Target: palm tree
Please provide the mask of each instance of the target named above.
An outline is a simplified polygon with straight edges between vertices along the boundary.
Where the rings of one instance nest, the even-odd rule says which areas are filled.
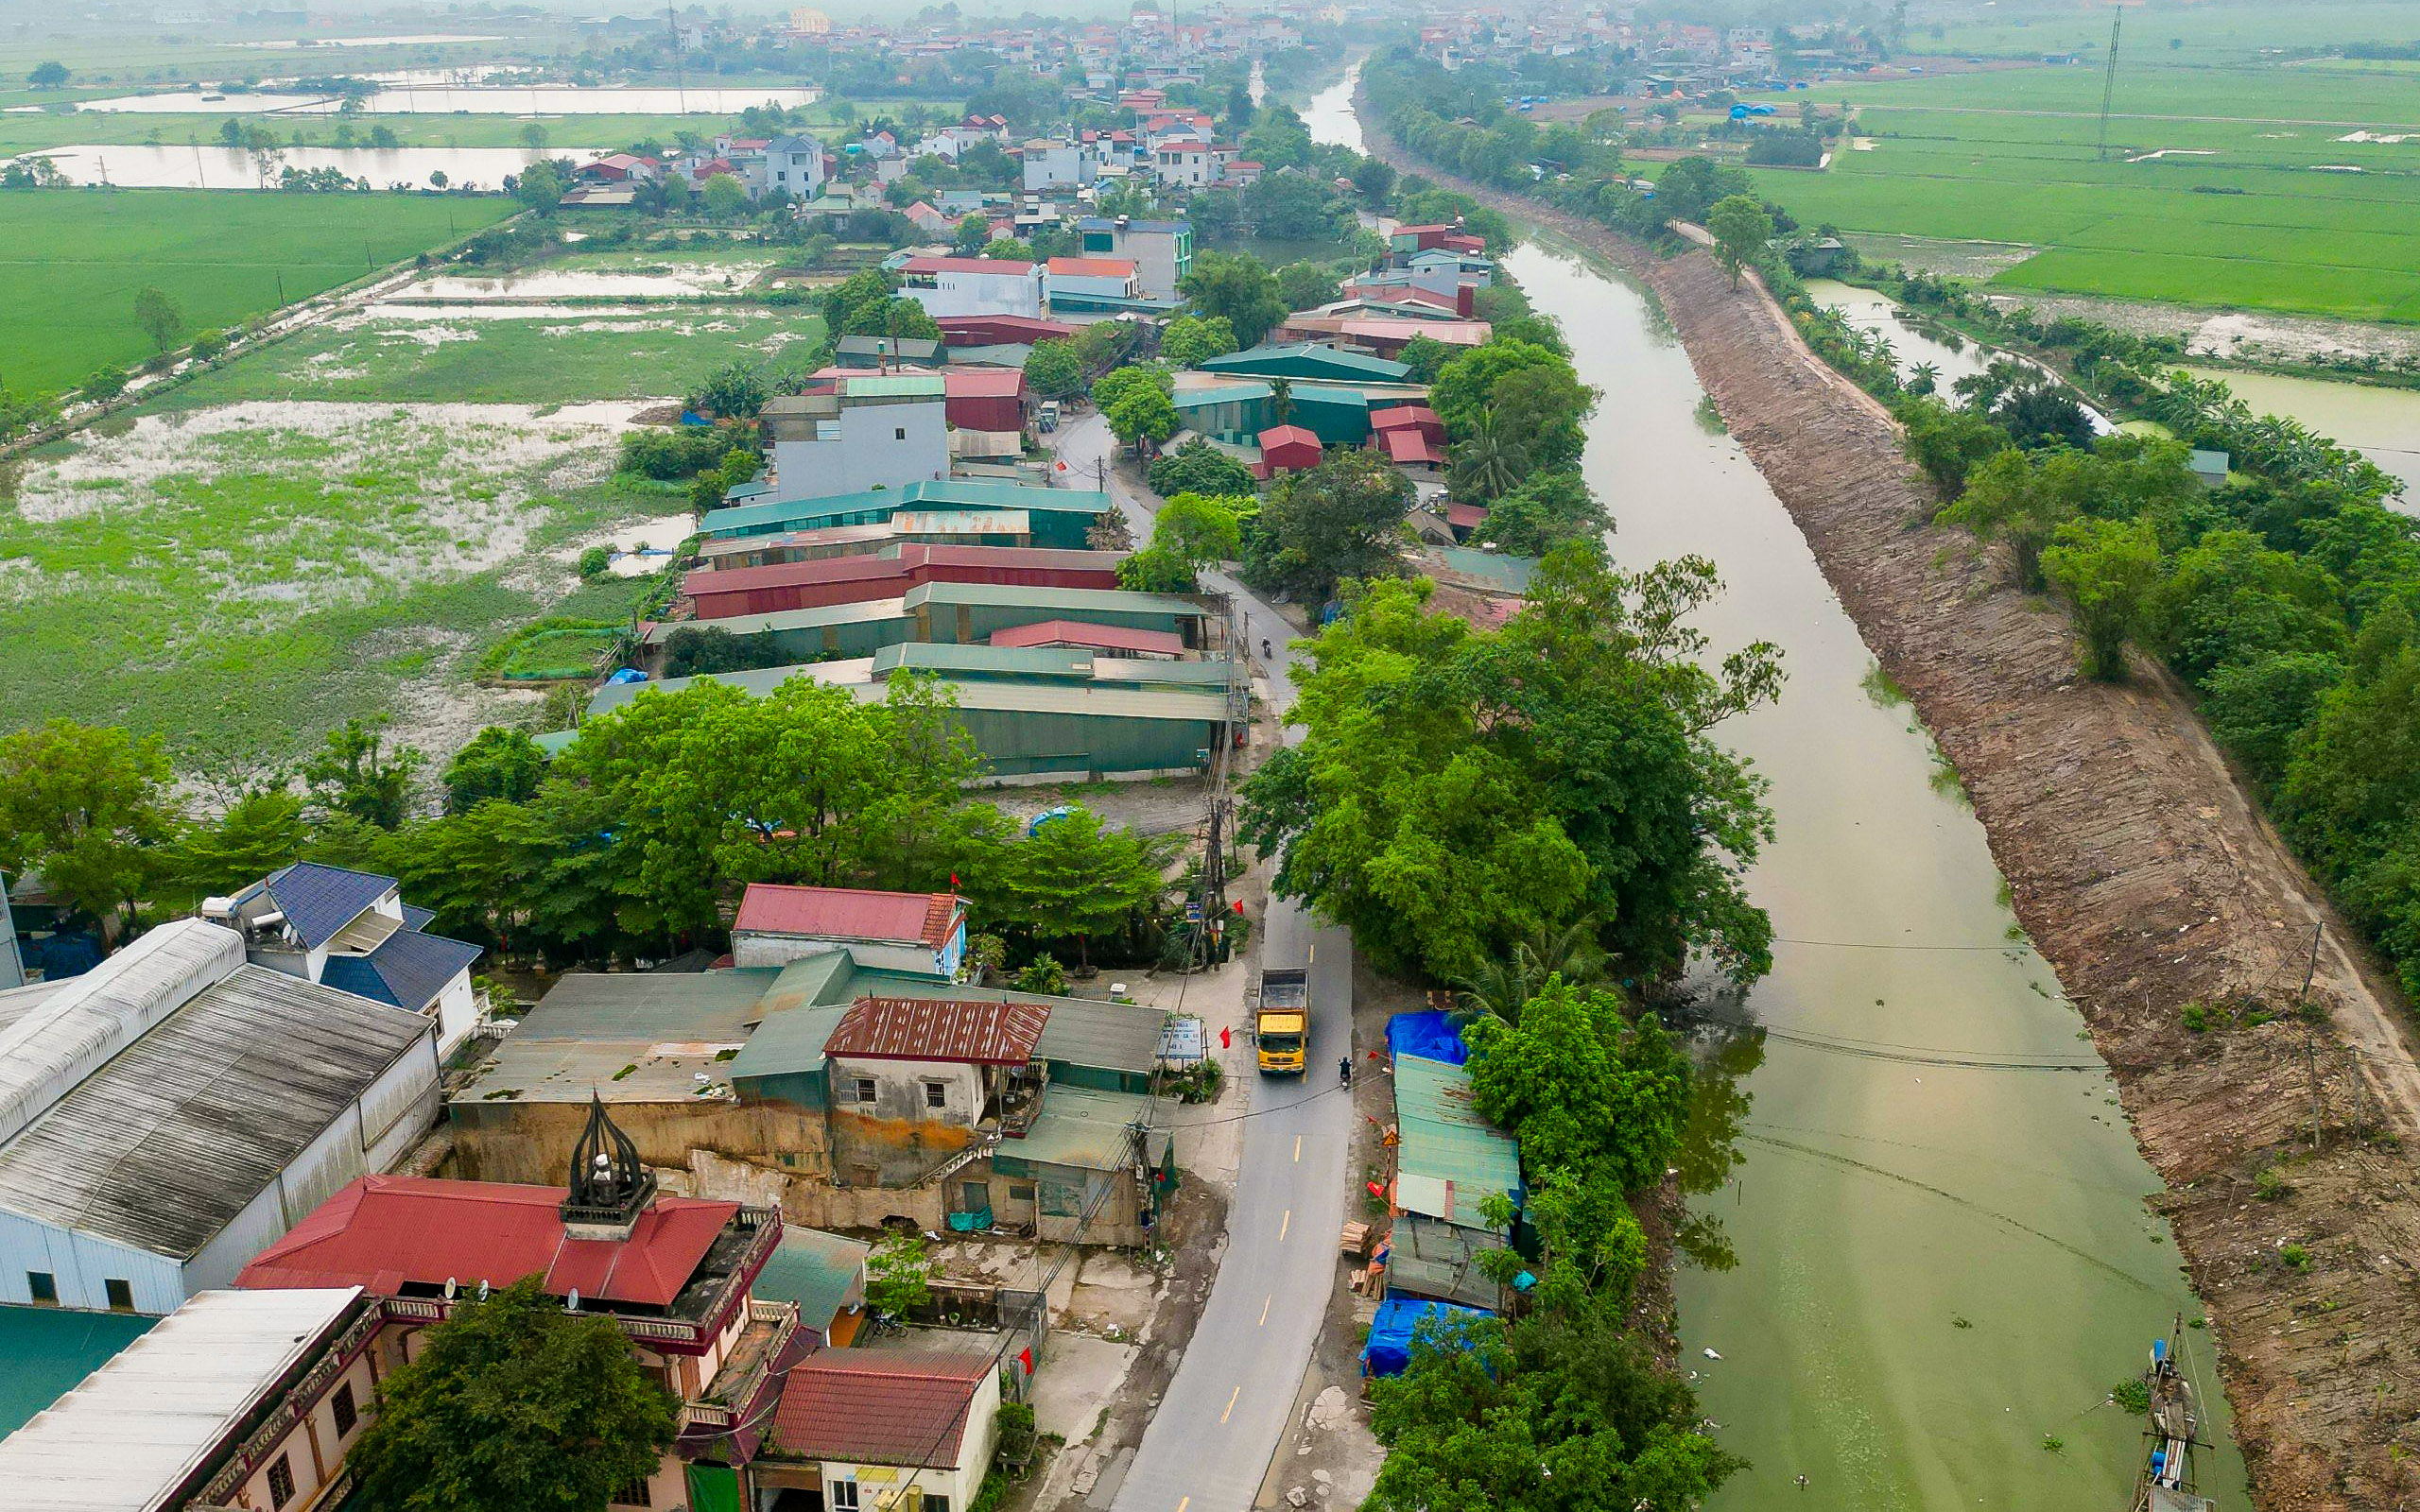
[[[1503,957],[1489,957],[1474,973],[1456,982],[1456,995],[1466,1014],[1473,1018],[1491,1015],[1510,1023],[1517,1023],[1523,1007],[1555,977],[1573,987],[1593,987],[1605,982],[1611,959],[1597,943],[1597,924],[1593,919],[1581,919],[1555,930],[1542,926],[1528,938],[1515,943]]]
[[[1921,396],[1928,396],[1935,392],[1938,387],[1939,369],[1936,364],[1929,362],[1920,362],[1911,366],[1906,380],[1905,387],[1910,393]]]
[[[1283,375],[1270,378],[1270,411],[1274,424],[1281,426],[1289,422],[1293,408],[1290,387],[1290,379]]]
[[[1466,439],[1456,446],[1451,481],[1454,492],[1482,501],[1495,500],[1517,487],[1528,467],[1527,451],[1499,430],[1493,411],[1480,410]]]

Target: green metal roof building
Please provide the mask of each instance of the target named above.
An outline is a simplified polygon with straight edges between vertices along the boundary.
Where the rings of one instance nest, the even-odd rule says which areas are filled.
[[[1512,1136],[1490,1125],[1475,1108],[1470,1082],[1462,1068],[1417,1057],[1399,1056],[1394,1058],[1394,1098],[1399,1132],[1395,1206],[1464,1228],[1489,1228],[1480,1214],[1481,1202],[1489,1195],[1502,1194],[1519,1200],[1521,1190],[1518,1144]]]
[[[1371,411],[1402,404],[1426,403],[1426,389],[1422,386],[1368,381],[1348,385],[1302,378],[1289,384],[1290,407],[1286,422],[1310,429],[1323,445],[1361,446],[1372,435]],[[1253,445],[1261,432],[1277,425],[1273,387],[1264,380],[1238,377],[1235,380],[1180,386],[1172,397],[1182,425],[1214,440],[1235,445]]]
[[[752,501],[708,511],[700,527],[710,538],[732,539],[849,525],[886,524],[901,512],[917,514],[1022,511],[1028,517],[1025,536],[1034,547],[1085,549],[1091,524],[1116,507],[1106,493],[1092,490],[1043,488],[981,479],[948,479],[912,484],[899,490],[885,489],[813,499]]]
[[[1206,610],[1193,601],[1169,595],[1117,591],[934,581],[912,589],[901,602],[916,631],[904,639],[965,644],[987,643],[994,632],[1057,619],[1178,634],[1189,647],[1203,644]],[[738,620],[722,620],[716,623],[735,627]]]
[[[1266,345],[1205,360],[1197,365],[1201,370],[1226,374],[1351,382],[1403,383],[1411,372],[1408,364],[1339,350],[1322,344],[1305,342],[1281,345]]]

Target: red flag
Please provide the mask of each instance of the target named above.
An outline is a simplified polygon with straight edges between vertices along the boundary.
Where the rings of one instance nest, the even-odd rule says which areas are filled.
[[[1227,1026],[1222,1026],[1220,1032],[1220,1042],[1222,1050],[1231,1048],[1231,1028]]]
[[[959,887],[960,884],[959,875],[954,870],[950,875],[950,885],[954,893]]]
[[[1233,911],[1240,917],[1245,911],[1245,906],[1242,901],[1239,899],[1233,902]]]
[[[1018,1358],[1021,1368],[1028,1376],[1033,1373],[1033,1362],[1031,1349],[1029,1346],[1022,1349]]]

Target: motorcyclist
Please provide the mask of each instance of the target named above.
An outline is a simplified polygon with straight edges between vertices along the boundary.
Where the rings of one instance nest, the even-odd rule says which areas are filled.
[[[1271,659],[1271,648],[1270,640],[1264,636],[1260,643],[1260,651],[1261,659],[1266,662]]]
[[[1352,1060],[1350,1055],[1340,1057],[1338,1065],[1340,1087],[1350,1088],[1352,1079]]]

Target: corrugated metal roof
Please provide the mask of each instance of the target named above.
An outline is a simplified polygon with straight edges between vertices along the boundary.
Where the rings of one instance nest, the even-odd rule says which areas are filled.
[[[747,886],[734,924],[735,932],[785,934],[820,938],[923,944],[938,952],[947,946],[960,909],[957,898],[949,893],[911,893],[753,883]]]
[[[826,1042],[825,1053],[832,1057],[929,1060],[1022,1066],[1032,1059],[1048,1010],[1031,1003],[866,996],[854,1003]]]
[[[870,530],[882,530],[898,535],[972,534],[1030,535],[1031,525],[1030,512],[1023,509],[991,510],[970,509],[944,509],[941,510],[903,510],[895,513],[888,526],[853,527]]]
[[[751,1286],[751,1295],[757,1299],[791,1302],[798,1307],[802,1321],[814,1328],[824,1329],[858,1294],[862,1267],[872,1246],[866,1243],[816,1229],[786,1225],[781,1241]]]
[[[515,1035],[497,1046],[475,1078],[448,1099],[459,1117],[493,1102],[514,1101],[543,1104],[587,1103],[595,1093],[610,1104],[652,1104],[727,1100],[728,1063],[717,1058],[726,1050],[737,1052],[744,1041],[739,1033],[726,1040],[524,1040]]]
[[[398,1296],[406,1285],[442,1286],[449,1279],[469,1287],[483,1280],[497,1287],[537,1274],[548,1294],[665,1308],[676,1300],[740,1207],[739,1203],[659,1195],[639,1214],[627,1240],[571,1238],[561,1213],[564,1188],[372,1174],[349,1183],[244,1267],[237,1283],[248,1288],[339,1284],[361,1287],[378,1297]]]
[[[1148,1137],[1155,1157],[1165,1147],[1177,1102],[1140,1094],[1101,1091],[1054,1082],[1046,1088],[1041,1108],[1024,1138],[1003,1143],[1000,1153],[1032,1162],[1082,1170],[1111,1172],[1131,1168],[1134,1159],[1133,1125],[1141,1125],[1153,1132]]]
[[[1026,646],[1000,644],[996,638],[990,644],[904,643],[881,649],[873,659],[873,674],[878,679],[899,670],[1058,677],[1072,679],[1090,677],[1094,657],[1089,650],[1075,647]]]
[[[1184,638],[1178,633],[1094,624],[1060,619],[995,630],[989,641],[993,646],[1031,647],[1063,644],[1071,646],[1177,656],[1184,649]]]
[[[295,1370],[320,1352],[360,1297],[357,1288],[200,1292],[0,1444],[0,1483],[11,1512],[151,1512],[165,1508]]]
[[[1484,1227],[1479,1206],[1489,1194],[1516,1193],[1520,1187],[1518,1146],[1513,1137],[1490,1125],[1474,1108],[1470,1080],[1461,1068],[1419,1057],[1398,1057],[1394,1063],[1394,1097],[1399,1130],[1397,1204],[1405,1209],[1468,1227]]]
[[[189,1258],[219,1231],[388,1070],[435,1030],[433,1020],[259,967],[244,966],[201,992],[120,1053],[0,1150],[0,1209],[176,1259]]]
[[[873,659],[863,658],[843,661],[809,663],[627,683],[605,683],[593,692],[586,710],[591,717],[624,707],[650,690],[673,694],[700,681],[728,685],[754,696],[766,696],[797,677],[837,687],[850,688],[866,683],[872,678]],[[715,623],[721,625],[735,623],[727,620]]]
[[[483,953],[482,947],[406,928],[396,932],[367,956],[330,956],[320,976],[323,984],[417,1012],[426,1009],[457,976],[476,961]]]
[[[1187,599],[1160,594],[1115,590],[1066,589],[1029,585],[946,582],[925,583],[910,591],[902,601],[908,612],[928,605],[1002,606],[1065,610],[1078,618],[1085,610],[1161,614],[1184,618],[1203,618],[1209,610]]]
[[[905,596],[721,618],[711,622],[653,622],[643,637],[650,644],[662,644],[682,628],[717,628],[735,636],[766,630],[800,630],[906,618],[907,612]]]
[[[1502,1246],[1499,1239],[1487,1231],[1408,1212],[1392,1224],[1385,1271],[1390,1295],[1402,1294],[1494,1310],[1501,1305],[1500,1288],[1479,1269],[1478,1255]]]
[[[992,712],[1222,723],[1230,717],[1229,701],[1221,695],[1207,695],[1173,689],[1129,689],[1094,684],[1074,686],[997,681],[958,681],[947,684],[960,709]]]
[[[829,1040],[850,1009],[841,1005],[794,1007],[769,1014],[758,1025],[737,1056],[724,1066],[727,1074],[735,1081],[818,1072],[826,1067]]]
[[[1204,360],[1197,366],[1205,370],[1226,372],[1285,371],[1288,369],[1306,365],[1384,381],[1401,381],[1411,369],[1404,363],[1344,352],[1320,343],[1301,342],[1289,344],[1262,346]]]
[[[1102,656],[1093,659],[1090,674],[1096,682],[1120,686],[1162,686],[1224,689],[1233,679],[1233,663],[1223,659],[1201,661],[1184,661],[1130,657]]]
[[[914,483],[904,491],[908,501],[919,506],[944,505],[999,509],[1025,508],[1063,512],[1106,513],[1115,507],[1108,494],[1103,491],[1032,486],[981,478],[950,478]]]
[[[397,885],[395,879],[314,863],[301,861],[270,874],[263,883],[271,900],[308,949],[319,949]]]
[[[832,949],[805,956],[783,966],[773,984],[760,998],[754,1011],[760,1026],[764,1020],[786,1010],[823,1005],[844,1005],[855,996],[846,991],[846,979],[855,970],[855,962],[848,950]]]
[[[759,999],[780,974],[774,968],[743,968],[703,972],[565,973],[518,1025],[507,1042],[550,1040],[743,1040]]]
[[[853,373],[842,380],[848,398],[881,398],[942,397],[945,392],[941,375]]]
[[[168,1016],[180,1005],[245,963],[244,940],[235,931],[197,919],[183,919],[156,928],[65,986],[0,1031],[0,1141],[14,1136],[66,1095],[114,1055]]]

